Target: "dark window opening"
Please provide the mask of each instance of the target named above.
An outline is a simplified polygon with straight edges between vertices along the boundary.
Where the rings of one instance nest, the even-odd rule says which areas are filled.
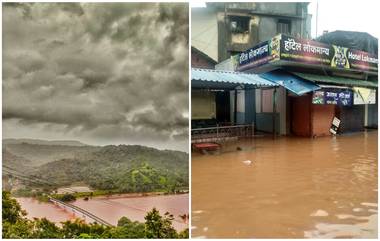
[[[229,55],[232,56],[238,55],[242,53],[241,51],[227,51],[231,54]]]
[[[284,19],[280,19],[279,21],[278,19],[277,29],[277,33],[282,34],[290,34],[291,32],[291,21],[289,20]]]
[[[249,32],[249,27],[250,17],[246,16],[230,16],[229,21],[230,19],[230,24],[231,32],[236,33],[244,33]]]

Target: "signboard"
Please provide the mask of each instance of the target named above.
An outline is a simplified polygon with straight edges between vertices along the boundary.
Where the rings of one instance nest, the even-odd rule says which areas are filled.
[[[352,90],[346,89],[325,89],[321,90],[315,91],[313,93],[312,103],[315,104],[331,104],[343,106],[351,106],[353,103],[353,94]]]
[[[334,134],[335,135],[337,134],[337,130],[338,130],[340,124],[340,120],[336,117],[334,117],[332,124],[330,128],[330,133]]]
[[[325,104],[324,96],[324,92],[323,90],[321,91],[317,91],[313,92],[312,103],[315,104]]]
[[[355,87],[353,88],[354,90],[353,94],[354,96],[354,105],[367,104],[375,104],[376,102],[376,91],[375,89],[371,89],[359,87]]]
[[[378,61],[377,56],[365,52],[334,45],[331,45],[314,41],[295,38],[284,35],[281,38],[280,59],[313,64],[320,64],[334,68],[360,70],[377,71],[378,67]]]
[[[277,35],[270,40],[261,43],[245,51],[239,55],[238,60],[238,70],[240,71],[251,68],[257,67],[274,60],[278,60],[280,56],[280,45],[281,35]]]
[[[269,62],[280,60],[284,60],[306,64],[320,65],[333,68],[342,69],[346,69],[377,72],[378,68],[378,61],[377,56],[365,52],[339,46],[327,44],[310,40],[296,38],[285,35],[278,35],[268,41],[262,43],[240,54],[237,70],[242,71],[250,68],[254,68]]]
[[[299,39],[282,35],[280,50],[281,54],[280,55],[281,59],[290,61],[314,64],[330,65],[331,62],[330,57],[331,49],[329,45],[313,41]]]

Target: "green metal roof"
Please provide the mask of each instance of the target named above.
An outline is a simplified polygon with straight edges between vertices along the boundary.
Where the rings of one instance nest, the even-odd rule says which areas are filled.
[[[225,89],[234,88],[237,86],[249,86],[261,88],[266,87],[274,87],[279,86],[278,84],[261,77],[255,74],[248,74],[240,72],[226,71],[217,70],[203,69],[191,68],[191,76],[192,80],[191,85],[194,88],[217,88]]]
[[[325,83],[330,84],[347,86],[358,87],[362,87],[377,88],[378,86],[378,82],[368,81],[343,77],[336,77],[320,75],[302,73],[296,72],[291,72],[294,74],[304,79],[314,82]]]
[[[313,82],[309,81],[287,72],[282,70],[276,70],[262,74],[258,75],[260,76],[271,81],[276,83],[297,95],[302,95],[306,93],[321,89],[321,87]]]

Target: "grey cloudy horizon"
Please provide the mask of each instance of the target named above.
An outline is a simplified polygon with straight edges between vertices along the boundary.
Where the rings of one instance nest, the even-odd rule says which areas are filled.
[[[162,149],[188,150],[188,4],[183,3],[6,3],[3,6],[3,138],[28,138],[52,140],[76,140],[93,145],[124,144],[135,144],[151,146]]]

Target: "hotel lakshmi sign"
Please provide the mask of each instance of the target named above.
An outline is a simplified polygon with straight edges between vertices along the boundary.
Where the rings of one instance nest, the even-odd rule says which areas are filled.
[[[264,64],[282,60],[301,63],[303,64],[318,65],[340,69],[348,69],[362,71],[377,72],[378,68],[378,61],[377,56],[365,52],[347,48],[318,42],[314,41],[295,38],[284,35],[277,35],[270,40],[262,43],[244,52],[239,55],[237,71],[242,71],[260,66]]]

